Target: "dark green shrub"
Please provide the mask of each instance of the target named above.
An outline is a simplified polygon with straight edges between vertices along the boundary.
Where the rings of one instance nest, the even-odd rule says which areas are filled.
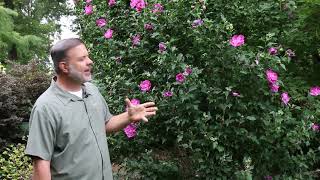
[[[27,65],[13,65],[4,73],[0,73],[0,85],[1,89],[0,94],[0,138],[3,141],[13,142],[16,141],[20,141],[24,133],[21,128],[22,122],[28,122],[30,112],[33,104],[38,97],[49,87],[50,79],[50,72],[41,63],[32,62]]]

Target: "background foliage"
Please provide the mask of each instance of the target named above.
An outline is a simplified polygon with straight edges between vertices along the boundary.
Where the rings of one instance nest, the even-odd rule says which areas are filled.
[[[229,1],[183,0],[175,1],[149,0],[147,6],[140,13],[130,7],[130,0],[118,0],[112,7],[105,1],[95,0],[90,3],[93,7],[92,14],[84,14],[85,2],[79,1],[77,5],[78,20],[82,37],[88,45],[92,58],[95,62],[95,77],[101,88],[113,113],[117,114],[124,110],[123,98],[127,96],[145,101],[154,100],[159,108],[159,114],[147,124],[142,123],[138,125],[138,135],[129,141],[122,132],[110,137],[109,142],[113,162],[120,164],[122,171],[128,171],[130,175],[137,174],[135,178],[170,179],[213,179],[280,178],[294,178],[303,179],[312,177],[312,173],[319,164],[318,150],[319,134],[311,129],[311,123],[318,123],[320,115],[319,104],[319,97],[309,96],[309,88],[320,84],[319,68],[319,0],[313,0],[247,1],[233,0]],[[268,68],[278,72],[280,89],[277,93],[272,93],[269,88],[265,73]],[[232,47],[229,41],[234,34],[244,34],[245,44],[239,47]],[[175,76],[179,73],[183,73],[188,66],[192,69],[192,73],[188,75],[183,83],[176,82]],[[140,81],[151,80],[152,87],[151,91],[141,92],[139,88]],[[291,99],[287,106],[281,102],[281,92],[288,92]],[[163,12],[152,13],[155,3],[160,3],[164,8]],[[97,18],[104,18],[108,21],[104,27],[98,27],[96,23]],[[132,41],[134,35],[140,35],[142,40],[134,45]],[[271,55],[267,50],[274,46],[278,51],[276,55]],[[193,28],[192,23],[199,18],[204,23]],[[113,29],[113,36],[107,38],[103,35],[109,29]],[[173,97],[163,97],[163,91],[173,91]],[[159,42],[164,42],[167,48],[163,53],[159,48]],[[148,22],[154,26],[153,30],[148,30],[143,27]],[[295,56],[287,54],[291,50]]]
[[[32,106],[36,100],[49,86],[51,74],[50,73],[43,63],[35,62],[33,61],[26,65],[13,64],[11,69],[5,73],[0,73],[0,85],[1,89],[0,94],[0,145],[1,143],[0,152],[5,146],[6,148],[5,144],[12,143],[23,142],[22,139],[23,135],[26,135],[26,128],[23,128],[23,122],[28,122],[30,113]]]
[[[66,0],[60,0],[56,1],[44,0],[27,1],[23,0],[0,0],[0,49],[2,53],[0,55],[0,62],[4,63],[8,60],[25,64],[32,59],[48,60],[48,56],[47,53],[52,41],[52,36],[56,33],[60,31],[60,26],[58,22],[62,16],[70,13],[70,10],[66,3]]]

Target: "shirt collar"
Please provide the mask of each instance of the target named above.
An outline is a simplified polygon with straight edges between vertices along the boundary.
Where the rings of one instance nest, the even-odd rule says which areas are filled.
[[[82,99],[64,90],[60,87],[57,85],[56,80],[56,75],[54,78],[53,76],[50,87],[53,92],[61,102],[65,105],[66,105],[71,102],[82,100]],[[83,83],[81,86],[81,87],[83,91],[83,98],[88,98],[89,96],[93,94],[93,93],[91,89],[87,87],[86,83]]]

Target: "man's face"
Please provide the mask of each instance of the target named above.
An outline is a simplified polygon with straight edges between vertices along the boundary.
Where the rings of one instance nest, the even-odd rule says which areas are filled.
[[[85,46],[86,45],[81,44],[71,49],[67,52],[67,63],[69,71],[68,72],[68,76],[73,80],[80,83],[88,82],[88,81],[92,80],[91,73],[93,61],[89,58],[88,52]]]

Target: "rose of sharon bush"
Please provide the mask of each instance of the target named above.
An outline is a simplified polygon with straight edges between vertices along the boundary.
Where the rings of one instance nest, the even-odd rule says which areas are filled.
[[[132,179],[132,173],[143,179],[262,179],[269,174],[275,179],[312,179],[307,175],[315,171],[320,158],[315,154],[318,150],[319,134],[312,131],[309,125],[319,119],[319,97],[311,98],[309,90],[311,84],[316,84],[319,80],[309,80],[311,76],[316,78],[318,65],[309,59],[316,54],[318,41],[303,28],[299,29],[302,20],[295,9],[304,6],[300,3],[283,8],[292,0],[283,2],[269,1],[260,2],[256,1],[163,1],[147,0],[117,1],[117,5],[110,8],[105,0],[95,0],[93,16],[83,16],[83,2],[77,7],[81,25],[81,34],[90,49],[90,54],[95,61],[95,79],[99,85],[112,113],[120,113],[123,109],[123,96],[134,96],[145,102],[154,100],[159,108],[157,115],[151,118],[149,123],[139,123],[139,136],[135,136],[135,141],[129,141],[120,134],[113,134],[108,140],[113,162],[121,164],[127,171],[122,179]],[[117,34],[110,41],[100,38],[106,26],[113,29]],[[100,29],[91,25],[101,16],[109,20],[107,25]],[[143,39],[143,43],[132,48],[132,37],[139,33]],[[154,14],[152,11],[157,3],[165,7],[165,11]],[[152,86],[141,89],[141,80],[152,80]],[[285,51],[289,47],[295,50],[295,62]],[[280,84],[288,94],[289,98],[277,93],[269,92],[280,92]],[[278,51],[273,56],[269,54],[269,47],[275,47]],[[188,73],[185,67],[192,67],[192,74]],[[288,18],[288,13],[294,14],[296,18]],[[277,79],[281,73],[281,82]]]

